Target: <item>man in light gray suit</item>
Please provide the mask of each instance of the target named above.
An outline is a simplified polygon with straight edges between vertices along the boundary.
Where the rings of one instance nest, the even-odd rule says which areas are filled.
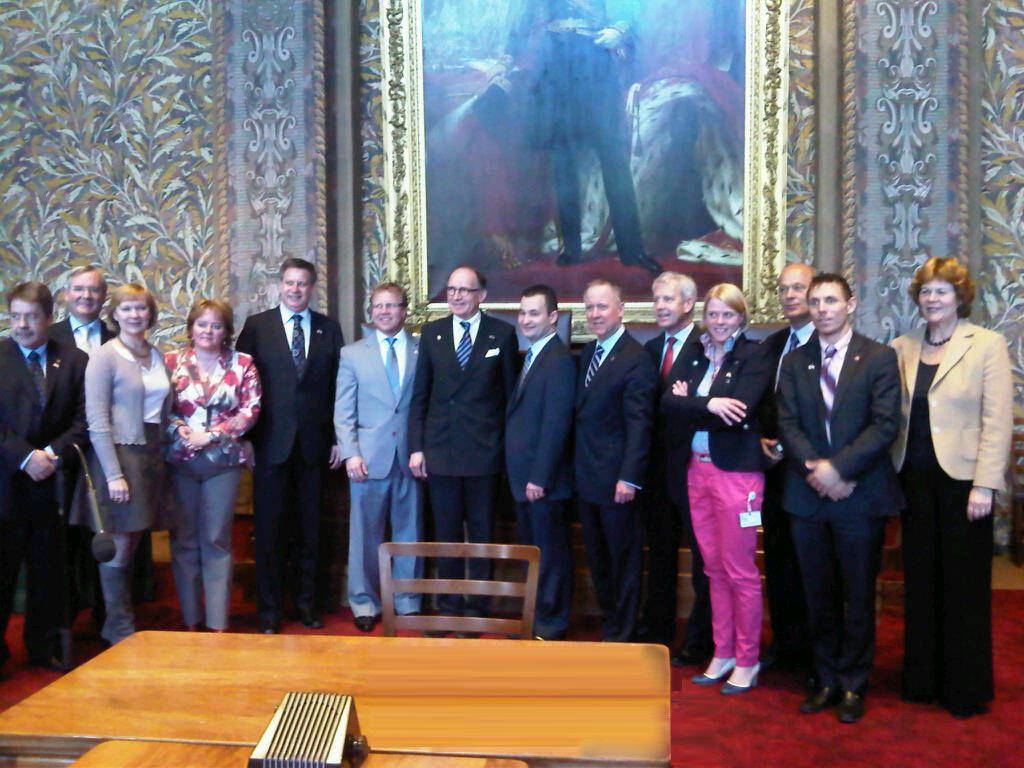
[[[377,549],[384,539],[385,525],[390,522],[393,541],[417,541],[422,539],[422,519],[419,489],[408,466],[407,422],[419,342],[403,329],[407,311],[407,291],[396,283],[380,283],[372,292],[370,306],[374,332],[340,350],[334,416],[337,439],[350,481],[351,497],[348,573],[348,597],[358,630],[369,633],[380,618],[381,608]],[[394,571],[395,578],[417,578],[422,568],[414,558],[395,558]],[[420,611],[421,595],[408,593],[395,595],[396,613],[406,614]]]

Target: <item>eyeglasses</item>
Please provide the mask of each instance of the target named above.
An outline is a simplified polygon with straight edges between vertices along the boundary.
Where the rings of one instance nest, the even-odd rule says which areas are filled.
[[[405,307],[404,303],[377,302],[370,305],[373,310],[394,310]]]
[[[447,286],[446,288],[448,295],[457,296],[466,296],[478,292],[481,288],[471,288],[459,286]]]

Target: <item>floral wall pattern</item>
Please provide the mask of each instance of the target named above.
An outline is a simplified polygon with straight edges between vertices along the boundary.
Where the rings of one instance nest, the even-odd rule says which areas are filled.
[[[224,288],[225,229],[218,224],[217,207],[223,181],[214,162],[218,127],[222,125],[223,88],[215,66],[219,20],[212,0],[168,0],[143,8],[129,0],[78,1],[68,0],[9,0],[0,7],[0,290],[24,279],[36,279],[61,288],[73,266],[91,261],[103,266],[114,284],[130,281],[145,283],[159,299],[161,315],[157,338],[176,336],[193,298]]]
[[[813,262],[815,258],[815,188],[817,181],[815,130],[816,109],[815,90],[815,13],[814,0],[791,0],[790,10],[789,123],[787,198],[787,260]]]

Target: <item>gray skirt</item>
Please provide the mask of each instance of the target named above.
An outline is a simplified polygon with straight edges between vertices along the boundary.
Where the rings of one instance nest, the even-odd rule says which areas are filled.
[[[144,427],[146,443],[141,445],[114,445],[118,460],[129,489],[129,502],[116,504],[109,497],[105,475],[94,451],[88,451],[87,459],[105,529],[110,533],[127,533],[146,530],[166,530],[172,514],[173,495],[163,454],[163,442],[160,425],[146,423]],[[88,488],[83,477],[79,477],[70,522],[96,529],[88,509]]]

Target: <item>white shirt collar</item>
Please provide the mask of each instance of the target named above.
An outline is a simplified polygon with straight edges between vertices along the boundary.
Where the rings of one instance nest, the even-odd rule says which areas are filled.
[[[851,326],[844,335],[837,340],[833,345],[838,353],[844,354],[852,339],[853,331]],[[819,338],[819,343],[821,347],[821,351],[823,356],[826,348],[829,345]]]
[[[529,349],[532,356],[531,361],[535,360],[550,340],[557,334],[554,330],[551,333],[532,343]]]
[[[99,331],[99,326],[100,322],[99,317],[89,322],[84,322],[80,320],[73,315],[69,314],[68,316],[70,323],[72,333],[76,333],[78,329],[83,327],[86,328],[88,333]]]
[[[405,341],[407,333],[403,326],[394,336],[396,347]],[[376,328],[375,331],[378,345],[384,344],[388,338],[393,338],[386,335],[383,332]]]
[[[602,347],[606,355],[614,346],[625,331],[625,326],[621,324],[617,330],[603,341],[598,341],[597,346]]]
[[[453,314],[452,316],[453,322],[453,329],[460,334],[462,331],[462,327],[461,323],[467,321],[470,323],[470,329],[472,334],[480,322],[482,313],[478,310],[472,317],[465,320]]]
[[[798,342],[798,346],[805,344],[814,332],[815,328],[812,322],[808,321],[805,325],[798,329],[794,329],[790,326],[790,335],[796,334]]]
[[[675,338],[677,341],[676,350],[680,349],[688,340],[691,333],[695,326],[695,324],[691,321],[676,332],[671,334],[665,332],[665,338],[666,342],[669,337]]]
[[[292,322],[292,317],[296,314],[300,315],[303,323],[309,323],[311,316],[311,311],[308,306],[301,312],[296,313],[289,309],[283,304],[283,303],[279,303],[279,308],[283,322],[286,324]]]
[[[19,344],[18,346],[26,360],[32,352],[36,352],[40,359],[41,364],[45,365],[47,356],[46,354],[48,341],[36,348],[27,348]]]

